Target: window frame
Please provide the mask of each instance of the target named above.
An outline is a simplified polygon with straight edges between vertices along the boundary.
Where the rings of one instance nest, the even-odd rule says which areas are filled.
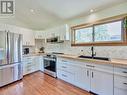
[[[88,24],[90,23],[74,26],[75,27],[71,27],[71,31],[72,35],[70,36],[72,36],[71,43],[72,46],[92,46],[90,45],[95,46],[122,46],[120,45],[124,46],[122,45],[127,45],[127,28],[124,28],[124,23],[125,17],[127,20],[127,16],[115,16],[117,17],[113,17],[105,19],[100,20],[93,23]],[[122,26],[121,30],[122,28],[121,33],[121,41],[101,41],[95,42],[95,38],[94,40],[95,36],[94,33],[95,29],[94,31],[95,26],[105,24],[116,22],[118,21],[122,21]],[[75,30],[80,29],[87,28],[88,27],[93,27],[93,36],[92,34],[93,38],[93,42],[91,42],[85,43],[87,42],[83,43],[75,43]]]

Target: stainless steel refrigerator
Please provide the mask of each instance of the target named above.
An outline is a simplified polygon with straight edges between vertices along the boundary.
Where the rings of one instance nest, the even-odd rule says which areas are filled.
[[[23,75],[22,66],[22,35],[20,34],[13,33],[4,31],[0,31],[0,87],[1,87],[8,84],[16,81],[22,79]]]

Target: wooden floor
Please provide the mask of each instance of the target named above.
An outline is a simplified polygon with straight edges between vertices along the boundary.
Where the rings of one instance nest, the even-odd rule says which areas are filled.
[[[24,77],[22,81],[19,81],[17,82],[4,87],[0,88],[0,95],[90,95],[89,93],[76,87],[61,80],[53,78],[49,76],[44,74],[41,72],[37,72],[32,74],[31,74]]]

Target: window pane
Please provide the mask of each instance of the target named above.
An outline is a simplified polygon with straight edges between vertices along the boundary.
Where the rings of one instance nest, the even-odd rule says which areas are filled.
[[[122,39],[122,35],[121,37],[122,33],[122,30],[121,32],[122,28],[122,21],[116,21],[118,22],[114,22],[100,25],[95,26],[95,39],[96,43],[98,40],[99,42],[102,41],[121,41]]]
[[[92,42],[92,38],[93,28],[91,27],[86,28],[80,29],[75,31],[75,43],[79,43]]]

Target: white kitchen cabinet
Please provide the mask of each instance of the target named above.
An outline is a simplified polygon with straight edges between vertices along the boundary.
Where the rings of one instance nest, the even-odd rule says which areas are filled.
[[[127,67],[114,67],[114,95],[127,95]]]
[[[43,56],[35,56],[34,62],[35,64],[35,68],[36,66],[35,71],[41,70],[42,71],[44,71],[43,60]]]
[[[62,70],[58,70],[57,73],[57,77],[63,80],[72,84],[74,84],[74,80],[75,76],[74,73],[72,73]]]
[[[88,63],[76,61],[70,60],[72,59],[61,58],[57,58],[58,62],[57,60],[57,74],[58,78],[59,78],[65,81],[73,84],[74,85],[79,87],[83,89],[97,94],[98,95],[113,95],[113,66],[111,65],[109,66],[101,64]],[[71,75],[71,79],[70,77]]]
[[[60,40],[70,40],[70,29],[68,25],[66,23],[65,25],[61,25],[59,28],[59,32]]]
[[[7,31],[6,28],[6,24],[0,24],[0,31]]]
[[[80,63],[76,61],[77,62],[63,58],[56,58],[58,59],[57,62],[57,77],[65,81],[73,84],[79,87],[88,91],[90,91],[90,75],[88,71],[89,71],[88,69],[84,68],[83,63],[81,66]]]
[[[1,24],[0,25],[0,31],[5,31],[15,33],[22,34],[23,36],[23,45],[28,46],[34,46],[35,44],[34,32],[32,30],[19,27],[13,25]]]
[[[22,34],[20,31],[21,28],[13,25],[6,25],[6,31],[14,33]]]
[[[77,71],[75,73],[75,85],[79,87],[88,91],[90,91],[90,70],[86,68],[82,67],[76,66],[77,67]]]
[[[45,37],[48,38],[56,37],[60,37],[60,40],[64,40],[62,41],[66,40],[70,40],[70,29],[68,25],[66,23],[65,25],[61,25],[57,27],[50,29],[46,30],[45,33]]]
[[[30,74],[31,73],[39,70],[44,71],[44,70],[43,66],[44,68],[43,63],[43,56],[31,56],[27,57],[23,57],[23,75]]]
[[[75,67],[70,64],[73,64],[69,61],[64,59],[58,59],[57,62],[57,77],[63,80],[72,84],[74,84],[75,76],[76,67]]]
[[[127,95],[127,77],[119,76],[120,75],[115,75],[114,78],[114,95]]]
[[[113,95],[113,74],[112,74],[105,72],[95,70],[91,70],[91,91],[99,95]]]
[[[23,35],[23,45],[26,46],[34,46],[35,44],[34,32],[31,30],[22,28],[20,31]]]
[[[44,31],[36,31],[34,32],[35,36],[35,39],[45,39],[46,37],[46,32]]]
[[[39,60],[40,64],[40,69],[43,73],[44,71],[44,65],[43,56],[40,56]]]
[[[2,77],[0,77],[0,86],[2,86]],[[2,70],[0,68],[0,76],[2,76]]]
[[[23,60],[23,75],[29,74],[35,72],[37,67],[36,68],[35,57],[34,56],[30,56],[28,57],[24,57]]]

